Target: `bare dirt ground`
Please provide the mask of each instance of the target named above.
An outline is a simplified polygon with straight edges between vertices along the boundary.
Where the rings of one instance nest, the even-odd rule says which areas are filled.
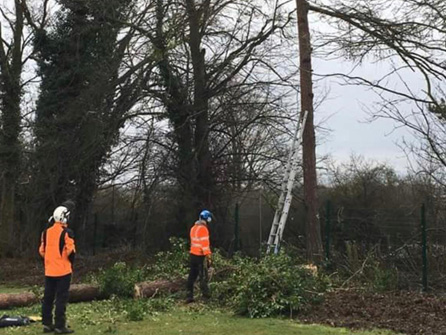
[[[324,303],[310,311],[300,318],[304,322],[319,323],[356,329],[368,329],[377,328],[388,329],[405,334],[425,334],[434,335],[446,334],[446,298],[433,294],[423,294],[415,292],[401,292],[377,294],[351,290],[342,290],[328,294]]]

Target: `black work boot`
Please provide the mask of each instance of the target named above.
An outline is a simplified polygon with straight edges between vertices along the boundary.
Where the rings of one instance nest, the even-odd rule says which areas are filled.
[[[54,330],[54,326],[52,325],[43,325],[43,333],[52,333]]]
[[[74,333],[74,330],[68,329],[70,328],[63,327],[61,328],[55,328],[54,331],[55,334],[69,334]]]
[[[188,294],[185,303],[186,301],[186,305],[187,304],[191,303],[195,301],[193,297],[193,293],[192,292],[188,292]]]

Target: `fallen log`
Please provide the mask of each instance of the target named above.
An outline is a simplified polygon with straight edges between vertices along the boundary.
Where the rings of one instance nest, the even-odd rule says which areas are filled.
[[[82,284],[74,284],[70,286],[69,295],[69,302],[86,302],[96,300],[103,300],[109,297],[107,294],[100,292],[100,287],[96,285]]]
[[[144,282],[135,284],[134,293],[134,299],[148,298],[152,298],[159,293],[174,293],[179,291],[185,289],[186,281],[185,279],[177,279],[172,281],[168,280],[158,280],[150,282]]]
[[[159,293],[175,293],[185,288],[186,280],[184,279],[177,279],[172,281],[166,280],[159,280],[151,282],[143,282],[135,285],[134,298],[149,298],[153,297]],[[101,292],[99,285],[81,284],[74,284],[70,286],[69,297],[69,302],[73,303],[107,299],[109,296]],[[40,303],[41,299],[42,298],[30,292],[26,292],[22,293],[0,294],[0,309],[8,309],[18,307],[22,307]]]
[[[30,292],[26,292],[24,293],[2,294],[0,294],[0,310],[3,309],[7,309],[16,307],[20,307],[27,306],[38,303],[39,302],[39,298],[34,294]]]
[[[69,295],[69,302],[82,302],[95,300],[106,299],[108,296],[100,292],[100,288],[96,285],[82,284],[74,284],[70,286]],[[0,294],[0,309],[8,309],[16,307],[22,307],[32,305],[40,302],[41,300],[38,296],[33,293],[29,292],[24,292],[22,293]]]

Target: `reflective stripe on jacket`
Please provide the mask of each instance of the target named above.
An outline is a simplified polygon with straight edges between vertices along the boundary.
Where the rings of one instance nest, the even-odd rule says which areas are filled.
[[[45,268],[45,276],[52,277],[58,277],[67,275],[72,273],[72,261],[76,252],[75,249],[74,236],[73,232],[60,222],[56,222],[54,225],[42,233],[39,251],[40,255],[44,258]]]
[[[205,256],[211,254],[210,245],[209,235],[209,231],[204,221],[197,221],[191,229],[190,234],[190,240],[191,244],[190,253],[194,255],[201,256]]]

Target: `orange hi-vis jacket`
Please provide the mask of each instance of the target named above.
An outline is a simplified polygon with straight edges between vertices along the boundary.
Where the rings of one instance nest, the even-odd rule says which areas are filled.
[[[39,250],[40,255],[44,258],[45,268],[45,276],[50,277],[61,277],[72,273],[72,262],[74,258],[76,250],[75,249],[74,235],[72,231],[66,227],[66,225],[60,222],[56,222],[54,225],[43,232],[41,238],[41,242]]]
[[[191,229],[190,233],[191,245],[190,253],[194,255],[201,256],[211,255],[209,235],[209,231],[205,222],[205,221],[198,220]]]

